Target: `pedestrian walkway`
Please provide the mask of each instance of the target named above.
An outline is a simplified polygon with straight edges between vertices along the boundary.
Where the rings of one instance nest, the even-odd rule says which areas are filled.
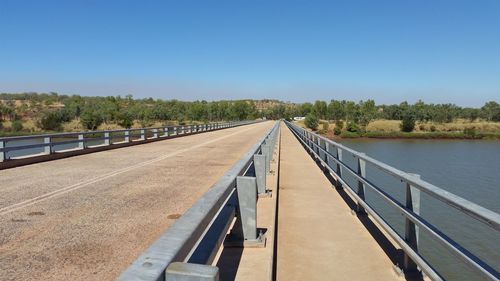
[[[281,149],[277,249],[277,281],[310,280],[402,280],[393,269],[393,264],[390,259],[356,216],[352,215],[349,207],[315,163],[288,128],[282,123],[281,132]]]

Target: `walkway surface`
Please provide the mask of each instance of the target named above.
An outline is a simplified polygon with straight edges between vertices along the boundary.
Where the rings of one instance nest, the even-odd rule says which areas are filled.
[[[281,132],[281,152],[280,173],[277,248],[277,281],[310,280],[401,280],[394,271],[392,262],[359,220],[351,214],[351,210],[323,173],[287,127],[282,123]]]
[[[96,153],[36,164],[0,171],[0,280],[113,280],[148,247],[219,178],[272,127],[273,121],[255,124]]]

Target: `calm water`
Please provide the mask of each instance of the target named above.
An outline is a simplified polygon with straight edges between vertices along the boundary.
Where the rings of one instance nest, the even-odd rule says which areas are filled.
[[[468,140],[380,140],[364,139],[362,140],[346,140],[340,141],[345,145],[406,172],[420,174],[422,179],[455,194],[496,212],[500,213],[500,141]],[[421,202],[421,215],[458,243],[480,258],[496,270],[500,272],[500,236],[497,232],[437,200],[422,193]],[[438,243],[431,239],[425,232],[421,231],[420,236],[420,252],[446,279],[455,280],[481,280],[466,265],[462,263]],[[367,164],[367,177],[384,190],[403,202],[405,185],[389,176],[383,174],[377,169]],[[390,207],[386,207],[378,196],[367,188],[366,199],[400,234],[404,233],[404,222],[403,217]],[[353,158],[344,156],[345,159]]]

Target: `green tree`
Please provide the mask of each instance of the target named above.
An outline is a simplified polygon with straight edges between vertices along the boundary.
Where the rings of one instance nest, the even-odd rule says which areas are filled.
[[[405,114],[401,122],[400,127],[401,131],[406,132],[411,132],[414,130],[415,124],[415,119],[413,115],[409,114]]]
[[[317,117],[313,114],[309,113],[305,118],[304,123],[306,127],[312,129],[312,130],[316,130],[319,123],[319,121]]]
[[[127,112],[123,112],[118,115],[118,125],[120,125],[120,126],[128,129],[132,127],[133,123],[133,115]]]
[[[327,105],[325,101],[321,101],[317,100],[314,104],[313,108],[313,112],[318,118],[322,119],[326,119],[327,117]]]
[[[500,106],[497,102],[493,101],[490,101],[485,104],[481,109],[482,117],[483,118],[489,121],[500,121]]]
[[[300,116],[306,116],[313,111],[313,105],[310,103],[306,102],[306,103],[301,104],[299,110]]]
[[[44,130],[53,130],[58,131],[62,129],[62,123],[67,120],[67,116],[61,111],[45,111],[40,119],[37,123],[38,127]]]
[[[341,102],[336,100],[331,100],[331,101],[328,106],[328,118],[336,121],[341,120],[345,118],[345,114],[343,106]]]
[[[80,117],[80,121],[81,123],[86,129],[91,130],[96,130],[98,126],[102,124],[103,123],[103,119],[98,113],[91,109],[85,109],[87,110],[83,111]]]
[[[362,126],[366,126],[367,125],[374,119],[377,112],[377,108],[376,108],[374,100],[368,100],[365,102],[361,101],[359,105],[360,107],[360,116],[359,121]]]

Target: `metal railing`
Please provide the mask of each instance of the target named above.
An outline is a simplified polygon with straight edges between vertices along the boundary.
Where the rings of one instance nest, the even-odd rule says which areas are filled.
[[[263,236],[257,232],[256,215],[256,200],[265,190],[266,175],[270,172],[270,165],[279,130],[279,122],[276,123],[271,130],[263,137],[200,198],[155,242],[117,279],[122,281],[141,280],[145,281],[168,280],[180,280],[173,276],[181,271],[183,276],[189,275],[200,276],[200,270],[213,277],[209,280],[218,280],[218,268],[210,266],[224,239],[232,243],[236,242],[243,245],[262,242]],[[230,237],[226,237],[227,232],[233,224]]]
[[[53,154],[59,152],[65,152],[69,150],[81,150],[103,146],[110,146],[117,144],[144,142],[147,140],[167,138],[175,136],[192,134],[201,132],[210,131],[253,123],[259,121],[240,121],[236,122],[211,123],[195,125],[171,126],[145,128],[97,131],[80,132],[60,133],[24,136],[6,137],[0,138],[0,162],[16,159],[9,154],[13,152],[25,151],[37,149],[41,151],[34,153],[29,152],[21,157],[27,157]]]
[[[500,215],[476,204],[453,194],[422,180],[418,176],[404,172],[354,150],[319,135],[299,127],[289,122],[285,122],[290,129],[303,145],[337,182],[337,188],[344,188],[358,202],[356,211],[361,213],[366,212],[383,228],[404,251],[404,262],[401,269],[406,273],[422,271],[433,280],[443,280],[442,276],[419,254],[419,232],[424,231],[432,239],[442,245],[471,268],[477,275],[489,280],[500,280],[500,275],[497,271],[449,237],[436,227],[423,218],[420,214],[420,191],[428,195],[488,226],[494,231],[500,231]],[[366,163],[406,184],[405,197],[405,203],[400,203],[396,198],[366,178]],[[404,217],[405,223],[404,235],[400,235],[365,199],[365,188],[369,188],[390,206],[395,208]],[[355,158],[356,168],[350,168],[343,157],[343,152],[347,152]],[[356,187],[349,185],[346,179],[346,174],[354,178],[357,183]]]

